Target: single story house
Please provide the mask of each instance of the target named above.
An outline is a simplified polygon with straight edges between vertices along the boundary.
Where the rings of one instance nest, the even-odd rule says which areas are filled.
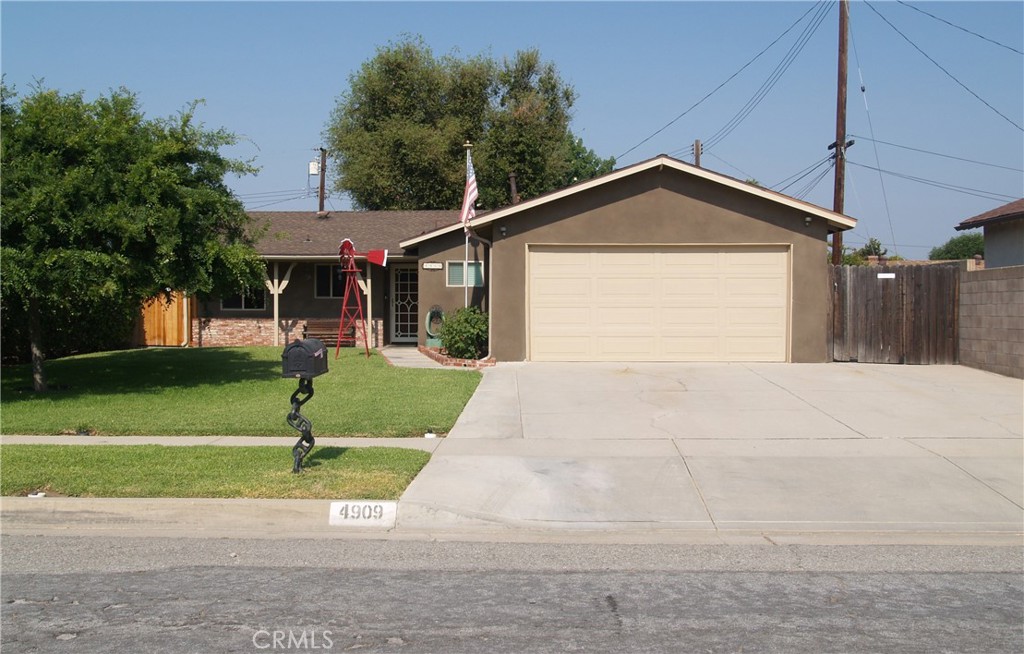
[[[954,228],[959,231],[981,227],[983,228],[986,268],[993,268],[1024,265],[1024,198],[1022,198],[978,215],[964,220]]]
[[[490,314],[490,356],[500,361],[826,361],[828,234],[856,226],[853,218],[662,155],[527,201],[477,215],[468,244],[456,211],[311,213],[253,213],[267,228],[257,247],[268,263],[267,293],[208,302],[200,306],[192,344],[271,343],[301,336],[304,321],[339,317],[342,284],[337,275],[337,248],[342,238],[350,238],[361,255],[372,249],[389,248],[387,268],[362,265],[375,344],[427,342],[426,323],[438,309],[447,315],[469,303]]]

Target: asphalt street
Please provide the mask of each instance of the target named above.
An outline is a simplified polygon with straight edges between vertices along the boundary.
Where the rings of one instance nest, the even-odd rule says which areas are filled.
[[[1024,647],[1020,549],[991,547],[717,546],[519,544],[438,542],[265,540],[42,536],[3,536],[3,650],[45,652],[161,651],[166,652],[354,651],[367,652],[743,652],[1020,652]]]

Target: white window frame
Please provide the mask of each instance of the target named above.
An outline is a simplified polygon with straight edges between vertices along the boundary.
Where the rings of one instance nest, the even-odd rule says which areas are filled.
[[[466,270],[463,265],[467,262],[461,261],[446,261],[446,287],[459,288],[463,288],[467,286],[471,288],[480,288],[484,287],[484,271],[483,262],[475,261],[468,262],[471,267],[475,267],[480,271],[476,281],[479,282],[472,285],[467,285],[466,274]],[[451,270],[453,267],[462,268],[462,275],[463,279],[461,284],[451,284]]]

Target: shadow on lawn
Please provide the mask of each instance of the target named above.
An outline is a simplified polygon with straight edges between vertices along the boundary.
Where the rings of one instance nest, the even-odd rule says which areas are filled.
[[[343,457],[350,448],[344,447],[317,447],[307,456],[303,462],[303,468],[305,469],[317,467],[328,461],[339,459]]]
[[[101,353],[48,361],[45,369],[51,390],[44,394],[35,394],[31,387],[31,371],[28,365],[4,367],[2,388],[5,403],[38,399],[54,399],[93,395],[136,393],[152,393],[171,388],[195,388],[208,385],[236,384],[251,381],[266,381],[280,377],[281,368],[279,360],[261,359],[252,349],[236,348],[207,348],[173,349],[151,348]]]

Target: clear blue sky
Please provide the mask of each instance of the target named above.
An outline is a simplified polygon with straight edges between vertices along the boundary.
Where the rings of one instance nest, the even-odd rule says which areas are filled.
[[[206,100],[198,115],[208,128],[223,127],[248,139],[229,154],[257,161],[259,176],[228,180],[250,209],[316,209],[314,196],[269,204],[299,194],[316,180],[306,176],[332,109],[352,74],[381,47],[408,34],[421,35],[436,54],[511,56],[519,49],[536,47],[578,92],[572,128],[599,156],[616,156],[621,167],[665,152],[691,162],[694,138],[712,144],[701,161],[705,167],[772,187],[825,158],[835,134],[836,63],[838,12],[835,1],[790,66],[760,103],[724,139],[712,140],[771,77],[814,15],[814,2],[485,2],[353,3],[11,2],[1,2],[2,68],[7,83],[25,94],[36,79],[64,92],[82,91],[91,99],[121,85],[136,93],[149,117],[172,115],[197,97]],[[955,235],[955,223],[1024,195],[1024,132],[1013,125],[1024,126],[1024,57],[1011,50],[1024,51],[1024,2],[893,2],[851,2],[848,130],[858,142],[850,150],[845,212],[861,221],[845,241],[857,247],[872,236],[907,258],[925,258],[929,249]],[[803,21],[711,97],[646,142],[634,148],[722,84],[808,11]],[[831,209],[831,171],[804,198]],[[877,172],[871,168],[983,192],[973,195]],[[878,12],[960,82],[954,81],[881,19]],[[785,190],[795,196],[818,175],[813,173]],[[1003,45],[997,45],[923,14],[914,7]],[[349,209],[344,197],[331,197],[328,207]],[[985,166],[936,154],[1001,166]]]

